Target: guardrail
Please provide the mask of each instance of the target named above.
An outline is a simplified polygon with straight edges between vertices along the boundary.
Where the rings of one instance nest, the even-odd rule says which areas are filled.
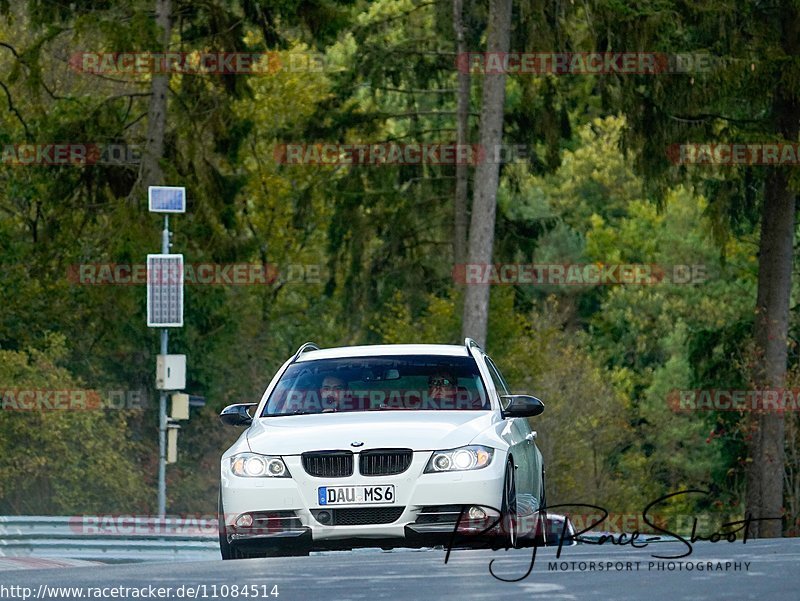
[[[157,557],[170,558],[179,556],[183,559],[200,558],[208,559],[212,554],[218,556],[219,552],[216,520],[188,521],[184,518],[169,517],[165,518],[129,516],[118,516],[104,521],[103,516],[0,516],[0,556],[16,557],[21,556],[52,557],[107,561],[151,560]]]
[[[219,557],[217,525],[216,517],[208,516],[202,518],[138,516],[0,516],[0,557],[37,557],[112,562],[146,561],[158,559],[210,559]],[[593,531],[582,534],[581,539],[596,541],[600,536],[612,534],[619,539],[619,533]],[[675,541],[673,537],[662,537],[659,542]]]

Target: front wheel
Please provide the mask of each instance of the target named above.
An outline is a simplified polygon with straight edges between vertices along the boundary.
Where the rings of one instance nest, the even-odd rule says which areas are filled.
[[[517,503],[516,497],[514,465],[512,459],[507,463],[503,489],[502,516],[502,531],[505,535],[505,543],[508,548],[517,548],[518,544],[518,526]]]
[[[218,500],[218,527],[220,551],[223,560],[228,560],[235,559],[236,555],[229,542],[227,536],[227,531],[225,521],[221,488],[220,490]]]
[[[544,513],[546,514],[547,503],[546,502],[546,491],[545,470],[542,466],[542,476],[541,493],[540,508],[544,507]]]
[[[546,489],[545,476],[545,470],[542,466],[541,481],[541,497],[538,510],[538,519],[536,535],[534,538],[534,546],[546,546],[551,544],[549,533],[547,514]]]

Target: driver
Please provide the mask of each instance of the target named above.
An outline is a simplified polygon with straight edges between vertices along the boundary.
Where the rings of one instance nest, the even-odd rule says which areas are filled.
[[[344,399],[347,386],[345,381],[338,376],[328,375],[323,379],[321,387],[320,396],[322,408],[322,412],[334,412],[344,409]]]

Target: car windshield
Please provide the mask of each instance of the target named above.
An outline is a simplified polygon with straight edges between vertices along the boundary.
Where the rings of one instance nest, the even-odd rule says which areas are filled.
[[[261,416],[266,417],[315,413],[393,410],[487,410],[491,407],[475,361],[472,357],[459,357],[435,355],[404,356],[391,357],[364,357],[314,360],[297,362],[289,366],[270,396]]]

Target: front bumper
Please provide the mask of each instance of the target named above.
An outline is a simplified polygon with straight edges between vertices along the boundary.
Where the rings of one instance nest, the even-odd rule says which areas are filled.
[[[500,514],[506,453],[496,449],[491,464],[481,470],[424,474],[424,469],[432,455],[431,451],[415,452],[409,468],[401,474],[385,476],[316,477],[306,474],[300,456],[283,456],[292,478],[244,478],[235,476],[229,471],[229,459],[222,460],[222,497],[227,539],[231,543],[245,546],[260,545],[290,545],[316,549],[349,548],[362,546],[391,547],[404,546],[415,547],[450,543],[461,507],[483,506],[489,518]],[[391,484],[395,486],[395,499],[389,504],[320,505],[317,489],[322,486],[373,486]],[[486,529],[487,521],[471,520],[458,532],[476,535]],[[241,527],[242,514],[252,514],[255,518],[251,527]],[[322,524],[320,512],[333,512],[333,518]]]

